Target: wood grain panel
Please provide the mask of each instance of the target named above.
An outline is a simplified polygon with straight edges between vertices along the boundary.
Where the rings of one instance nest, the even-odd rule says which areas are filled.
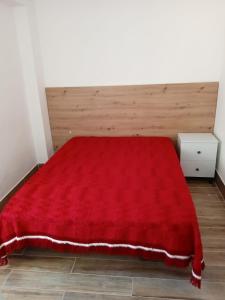
[[[58,148],[73,136],[163,136],[168,136],[175,139],[177,132],[212,132],[214,125],[216,105],[218,89],[218,83],[214,82],[210,83],[161,84],[157,85],[121,86],[55,88],[46,88],[46,90],[51,128],[54,146]]]

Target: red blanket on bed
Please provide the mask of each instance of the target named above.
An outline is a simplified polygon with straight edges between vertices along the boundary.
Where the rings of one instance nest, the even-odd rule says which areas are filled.
[[[7,255],[17,249],[29,246],[42,247],[48,247],[61,251],[97,251],[105,253],[112,253],[138,255],[148,259],[161,259],[167,264],[184,267],[193,262],[192,281],[194,285],[200,286],[201,272],[203,265],[202,245],[194,206],[186,183],[182,173],[174,147],[170,139],[155,137],[117,137],[113,138],[81,137],[72,139],[57,152],[40,170],[27,181],[24,185],[10,200],[4,208],[0,216],[0,250],[1,264],[7,263]]]

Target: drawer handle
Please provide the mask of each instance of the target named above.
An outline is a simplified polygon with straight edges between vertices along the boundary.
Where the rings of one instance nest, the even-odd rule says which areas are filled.
[[[201,151],[197,151],[197,154],[201,154],[202,152]]]
[[[199,168],[194,169],[197,171],[199,171]]]

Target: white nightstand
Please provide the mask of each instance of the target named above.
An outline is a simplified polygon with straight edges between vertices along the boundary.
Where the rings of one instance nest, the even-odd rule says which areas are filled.
[[[178,144],[180,156],[180,160],[181,166],[183,170],[184,176],[189,177],[207,177],[211,178],[214,177],[215,171],[217,151],[218,145],[218,141],[214,135],[210,133],[178,133]]]

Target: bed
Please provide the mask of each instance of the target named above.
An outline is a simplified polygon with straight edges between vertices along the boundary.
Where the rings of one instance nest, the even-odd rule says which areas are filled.
[[[28,247],[36,247],[51,248],[58,251],[85,252],[98,252],[106,254],[135,255],[145,259],[160,260],[166,264],[181,267],[186,267],[192,262],[191,281],[193,285],[200,287],[201,279],[201,272],[204,266],[201,239],[195,209],[172,142],[168,137],[77,137],[72,139],[56,152],[50,160],[38,170],[6,204],[0,215],[0,261],[1,265],[7,264],[7,256],[16,250]]]

